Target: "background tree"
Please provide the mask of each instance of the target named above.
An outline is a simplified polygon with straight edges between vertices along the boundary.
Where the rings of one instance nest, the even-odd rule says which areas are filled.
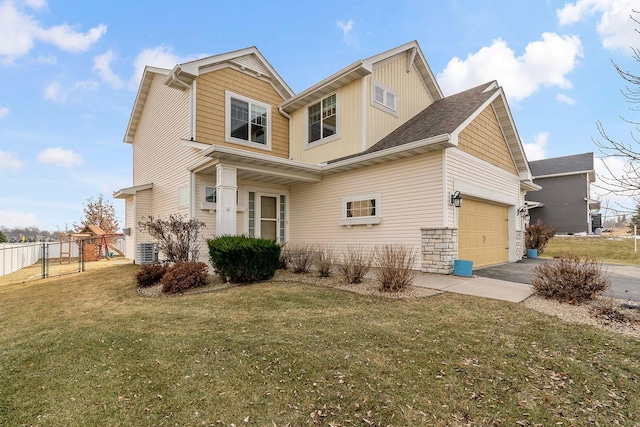
[[[636,226],[639,230],[640,228],[640,202],[636,207],[636,209],[634,213],[629,222],[629,233],[633,234],[634,232],[634,226]]]
[[[4,234],[2,230],[0,230],[0,243],[6,243],[8,240],[6,235]]]
[[[603,140],[594,140],[605,158],[615,158],[622,159],[624,163],[622,170],[612,171],[606,163],[604,163],[610,176],[598,176],[607,191],[619,195],[634,197],[640,196],[640,121],[628,118],[622,117],[620,118],[631,126],[629,141],[618,140],[609,136],[600,121],[597,122],[597,128]],[[623,70],[612,60],[613,66],[625,83],[625,88],[620,91],[631,106],[629,108],[636,116],[640,108],[640,74]],[[634,60],[640,63],[640,50],[631,47]],[[640,12],[632,9],[631,19],[640,25],[640,21],[636,18]],[[637,28],[636,33],[640,34]]]
[[[103,195],[101,193],[95,201],[91,196],[84,204],[84,217],[79,224],[74,223],[74,227],[77,233],[78,232],[88,225],[96,225],[109,234],[113,234],[117,232],[119,228],[119,222],[116,215],[115,209],[110,201],[104,199]]]

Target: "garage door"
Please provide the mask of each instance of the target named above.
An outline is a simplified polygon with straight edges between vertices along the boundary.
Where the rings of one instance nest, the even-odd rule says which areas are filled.
[[[458,225],[459,229],[458,244],[458,259],[472,260],[475,267],[508,262],[509,258],[508,241],[508,207],[486,202],[465,198],[458,210]]]

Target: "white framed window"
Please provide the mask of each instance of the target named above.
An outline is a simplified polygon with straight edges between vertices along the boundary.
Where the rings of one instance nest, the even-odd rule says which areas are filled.
[[[181,207],[185,206],[189,204],[189,188],[186,186],[178,188],[178,205]]]
[[[336,92],[307,107],[307,143],[312,146],[319,145],[337,138],[338,134],[338,98]]]
[[[349,227],[353,225],[365,225],[370,226],[380,223],[382,219],[381,208],[381,193],[374,193],[370,194],[344,197],[342,199],[342,216],[338,223]]]
[[[372,85],[371,104],[375,107],[395,116],[397,116],[398,106],[398,97],[397,93],[386,86],[372,79]]]
[[[262,149],[267,150],[271,150],[271,106],[267,104],[233,93],[229,91],[225,91],[225,110],[226,118],[225,135],[226,141]]]
[[[200,205],[201,209],[208,210],[217,210],[217,190],[215,186],[208,185],[204,185],[202,188],[202,199]],[[244,211],[244,207],[241,203],[240,196],[240,188],[236,192],[236,205],[237,211]]]

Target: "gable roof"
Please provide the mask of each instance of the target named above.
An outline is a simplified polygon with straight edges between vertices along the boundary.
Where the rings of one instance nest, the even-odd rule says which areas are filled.
[[[144,70],[131,113],[123,141],[129,143],[133,142],[133,139],[137,129],[151,85],[154,75],[167,75],[171,70],[156,67],[146,66]]]
[[[587,153],[539,160],[529,162],[530,167],[534,178],[539,178],[553,176],[563,176],[588,173],[590,181],[595,182],[594,156],[592,152]]]
[[[266,79],[285,100],[290,98],[295,94],[292,90],[258,50],[255,46],[250,47],[179,64],[175,66],[165,80],[164,84],[177,89],[184,90],[189,87],[195,78],[201,74],[211,71],[221,64],[226,64],[231,65],[243,71],[262,79]]]
[[[413,41],[382,53],[355,62],[287,100],[281,104],[282,109],[288,113],[298,109],[327,95],[339,88],[372,73],[375,64],[402,53],[407,54],[407,66],[408,70],[412,65],[416,67],[431,97],[435,100],[443,98],[442,92],[417,42]]]
[[[145,67],[134,103],[123,141],[129,143],[133,141],[154,75],[161,75],[166,76],[163,82],[167,86],[184,91],[190,88],[191,84],[200,74],[210,71],[214,67],[227,63],[243,71],[254,75],[259,78],[267,80],[284,99],[289,99],[295,94],[291,89],[262,55],[255,46],[221,54],[207,57],[196,60],[178,64],[172,70],[148,66]]]
[[[440,143],[432,145],[433,149],[439,149],[457,146],[458,134],[489,105],[493,106],[515,163],[522,180],[531,180],[531,175],[522,144],[520,140],[508,107],[502,88],[498,86],[497,82],[492,81],[436,101],[420,112],[365,151],[349,156],[343,157],[327,162],[331,164],[386,150],[400,150],[404,145],[408,148],[420,141],[432,141]],[[441,143],[446,140],[446,144]]]

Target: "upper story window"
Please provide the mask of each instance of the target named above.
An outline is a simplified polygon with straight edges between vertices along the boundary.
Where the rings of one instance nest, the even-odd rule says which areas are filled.
[[[337,134],[337,99],[336,94],[333,94],[308,107],[308,143],[312,143],[318,141],[328,138]]]
[[[372,100],[371,104],[376,107],[393,115],[397,115],[397,104],[398,100],[397,93],[384,85],[372,79]]]
[[[271,106],[231,92],[227,91],[225,92],[226,104],[225,102],[226,113],[226,141],[237,143],[263,149],[270,149],[271,145],[270,137],[271,129]]]

